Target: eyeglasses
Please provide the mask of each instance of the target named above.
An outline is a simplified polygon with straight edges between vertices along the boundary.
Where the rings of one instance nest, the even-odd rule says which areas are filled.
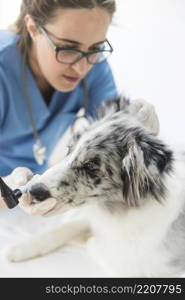
[[[105,60],[110,56],[113,51],[113,49],[107,39],[103,44],[102,43],[100,49],[94,50],[88,52],[84,52],[80,50],[74,49],[75,48],[69,46],[61,47],[57,46],[52,40],[49,36],[47,30],[40,26],[38,28],[40,32],[44,35],[47,40],[56,53],[56,59],[59,63],[68,64],[73,64],[77,62],[83,58],[85,56],[89,64],[96,64],[100,63]]]

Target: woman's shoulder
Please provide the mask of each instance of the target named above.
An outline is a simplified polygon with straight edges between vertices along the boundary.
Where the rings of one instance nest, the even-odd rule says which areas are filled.
[[[18,35],[17,35],[11,31],[9,30],[0,30],[0,52],[3,52],[4,51],[10,47],[12,47],[16,46],[18,39]]]
[[[110,70],[111,70],[111,68],[109,62],[106,60],[102,62],[94,65],[90,72],[91,75],[91,73],[95,75],[96,73],[99,77],[100,74],[98,73],[101,72],[105,73]]]
[[[20,55],[19,51],[17,47],[17,43],[19,38],[19,36],[12,32],[8,30],[0,30],[0,69],[5,73],[9,72],[10,69],[12,73],[15,68],[16,68],[17,64],[17,63],[20,59]]]
[[[5,69],[10,67],[14,65],[16,60],[17,60],[19,55],[18,51],[17,44],[19,38],[20,37],[11,31],[7,30],[0,30],[0,66],[5,68]]]
[[[88,73],[87,78],[90,85],[98,81],[99,81],[104,78],[112,78],[112,71],[110,65],[108,61],[102,61],[104,62],[94,65],[90,72]]]

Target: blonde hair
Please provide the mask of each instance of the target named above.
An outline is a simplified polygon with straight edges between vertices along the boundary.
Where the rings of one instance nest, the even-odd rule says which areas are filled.
[[[116,5],[115,0],[22,0],[22,2],[19,16],[15,22],[10,28],[12,30],[16,33],[20,35],[19,45],[18,45],[22,53],[23,53],[26,48],[30,46],[31,42],[31,39],[24,22],[24,17],[28,14],[30,15],[36,24],[42,26],[49,21],[55,17],[56,10],[60,8],[65,8],[78,9],[83,8],[92,9],[98,7],[106,10],[111,15],[113,15],[116,9]]]

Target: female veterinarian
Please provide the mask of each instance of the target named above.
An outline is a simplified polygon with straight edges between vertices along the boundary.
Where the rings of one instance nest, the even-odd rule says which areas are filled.
[[[68,126],[73,122],[78,111],[86,104],[86,114],[93,116],[94,111],[102,101],[117,96],[116,88],[111,70],[106,60],[113,50],[106,36],[115,8],[115,0],[23,0],[19,17],[10,30],[0,30],[0,174],[8,185],[14,188],[27,182],[32,177],[32,173],[42,173],[47,167],[48,159],[59,139],[64,133]],[[52,198],[38,204],[30,205],[23,195],[19,205],[27,212],[31,214],[43,214],[55,205],[55,199]],[[0,196],[0,208],[7,207]],[[85,98],[88,91],[88,104]]]
[[[87,115],[92,117],[95,110],[104,100],[117,97],[117,92],[112,73],[106,60],[113,50],[110,43],[106,37],[108,29],[115,11],[115,0],[22,0],[20,16],[10,30],[0,31],[0,176],[4,177],[4,181],[12,188],[16,188],[27,183],[34,173],[42,173],[47,167],[49,157],[58,141],[75,118],[80,109],[84,108]],[[19,206],[28,213],[41,215],[53,208],[57,201],[52,198],[36,204],[31,204],[29,193],[24,193],[20,199]],[[7,207],[0,194],[0,208]]]

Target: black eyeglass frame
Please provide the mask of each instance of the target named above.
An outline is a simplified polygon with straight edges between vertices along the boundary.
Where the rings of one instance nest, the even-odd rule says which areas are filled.
[[[72,47],[61,47],[57,46],[49,36],[48,31],[42,26],[38,26],[39,31],[43,34],[53,49],[55,50],[56,54],[56,59],[59,63],[66,64],[73,64],[79,61],[84,57],[86,57],[88,63],[91,64],[98,64],[104,61],[112,54],[113,50],[113,48],[108,40],[106,40],[110,48],[110,50],[98,50],[85,52],[77,49],[75,49]],[[69,50],[80,53],[81,55],[78,57],[72,62],[62,62],[59,60],[58,59],[58,53],[64,50]],[[105,53],[105,52],[110,54],[108,56],[103,58],[103,55],[102,57],[103,59],[99,61],[95,62],[91,63],[93,62],[89,61],[89,56],[90,56],[97,53]]]

